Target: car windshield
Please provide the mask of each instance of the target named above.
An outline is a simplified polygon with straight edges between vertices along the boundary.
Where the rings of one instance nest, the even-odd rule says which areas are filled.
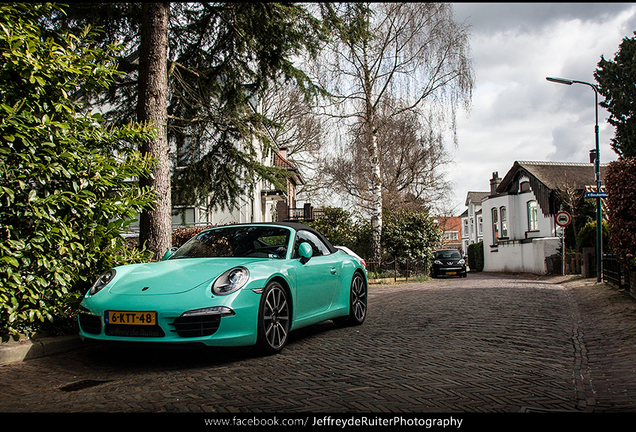
[[[191,258],[236,257],[255,257],[281,259],[286,257],[290,233],[288,229],[280,227],[254,226],[232,226],[203,231],[179,248],[170,259]]]
[[[442,251],[436,251],[435,254],[435,258],[438,259],[442,258],[443,259],[450,259],[448,258],[456,259],[461,258],[461,255],[458,250],[444,250]]]

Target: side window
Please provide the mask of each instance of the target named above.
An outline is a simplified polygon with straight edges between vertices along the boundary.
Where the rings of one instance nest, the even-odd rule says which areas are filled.
[[[538,209],[536,201],[529,201],[527,204],[528,229],[528,231],[535,231],[539,229],[538,224]]]
[[[497,208],[492,208],[491,210],[492,224],[492,241],[493,245],[498,243],[497,242],[499,237],[498,222],[498,212]]]
[[[507,207],[504,206],[500,207],[500,216],[501,232],[501,236],[505,238],[509,237],[508,236],[507,223],[507,213],[506,208]]]
[[[298,252],[299,245],[304,242],[308,243],[312,246],[313,252],[313,256],[329,255],[330,251],[327,247],[317,236],[310,232],[306,231],[298,231],[296,235],[293,258],[297,258],[300,256]]]

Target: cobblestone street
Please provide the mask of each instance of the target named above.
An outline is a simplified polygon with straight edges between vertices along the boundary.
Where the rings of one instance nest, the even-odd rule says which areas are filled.
[[[135,413],[178,412],[213,413],[509,413],[554,411],[568,412],[636,413],[636,300],[592,279],[568,281],[561,277],[513,276],[470,273],[467,279],[440,279],[419,283],[370,286],[368,320],[358,328],[336,328],[330,321],[295,333],[282,354],[261,358],[250,349],[109,349],[93,346],[72,352],[0,367],[1,392],[0,413],[61,413],[84,412]]]

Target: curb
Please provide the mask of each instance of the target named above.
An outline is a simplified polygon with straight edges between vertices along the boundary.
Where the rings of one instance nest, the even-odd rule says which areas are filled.
[[[80,348],[82,344],[79,336],[62,336],[58,337],[53,337],[27,340],[15,342],[0,343],[0,365],[5,365],[65,352]]]

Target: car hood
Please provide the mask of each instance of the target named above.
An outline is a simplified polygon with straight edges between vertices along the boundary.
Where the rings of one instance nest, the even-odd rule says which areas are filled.
[[[254,260],[239,258],[198,258],[194,259],[175,259],[150,263],[129,265],[117,268],[117,276],[109,288],[110,293],[116,295],[156,295],[177,294],[191,290],[202,285],[206,286],[224,272],[239,265],[246,265],[259,259]]]

